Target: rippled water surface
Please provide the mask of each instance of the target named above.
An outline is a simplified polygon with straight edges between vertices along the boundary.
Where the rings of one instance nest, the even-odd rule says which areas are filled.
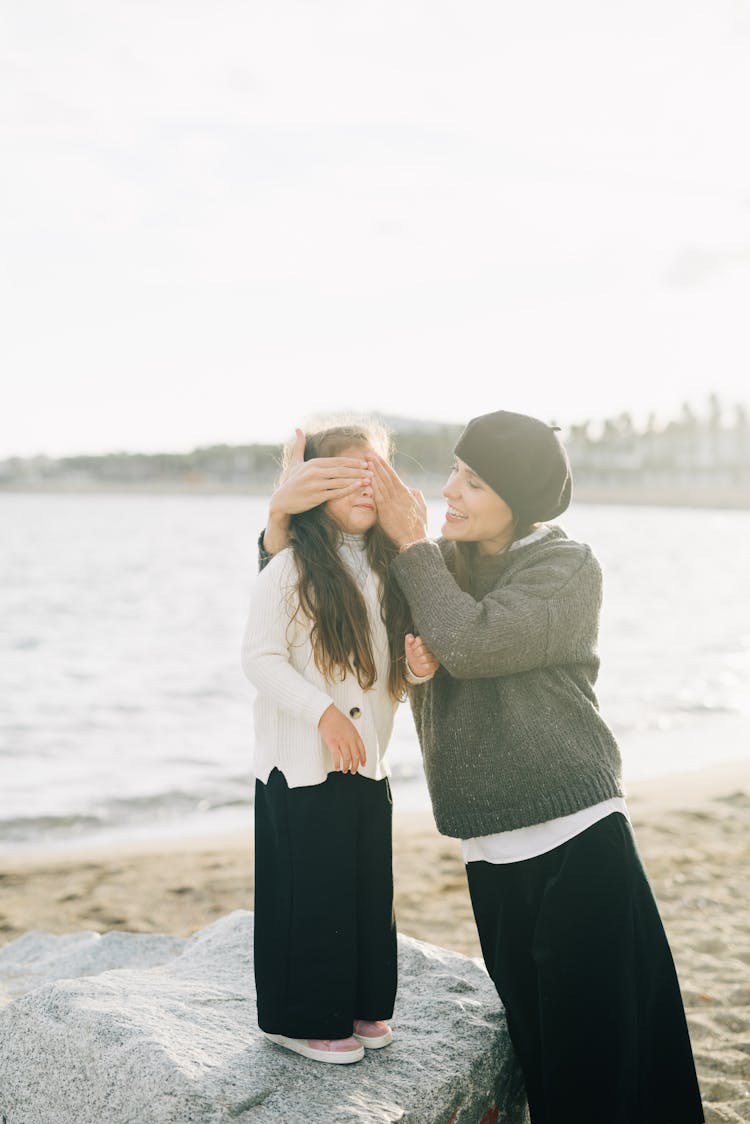
[[[5,495],[0,496],[3,537],[0,559],[1,652],[0,683],[0,769],[4,799],[0,808],[0,845],[42,845],[91,834],[197,830],[250,823],[253,692],[239,668],[239,649],[248,596],[256,573],[255,539],[264,520],[265,502],[241,497]],[[568,533],[591,543],[602,563],[605,579],[599,694],[602,711],[621,741],[627,776],[636,777],[750,755],[750,513],[580,505],[560,520]],[[391,752],[397,801],[404,807],[428,806],[408,705],[399,709]],[[432,531],[438,534],[442,504],[430,504]]]

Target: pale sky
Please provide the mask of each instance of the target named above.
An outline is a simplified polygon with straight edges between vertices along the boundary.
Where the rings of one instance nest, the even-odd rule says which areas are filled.
[[[635,0],[615,5],[595,0],[460,0],[385,0],[373,5],[341,0],[128,0],[5,0],[0,17],[0,317],[0,455],[172,449],[222,442],[277,441],[316,410],[366,410],[456,421],[496,408],[522,410],[564,423],[619,412],[674,414],[685,399],[700,407],[712,389],[730,400],[750,400],[750,0]]]

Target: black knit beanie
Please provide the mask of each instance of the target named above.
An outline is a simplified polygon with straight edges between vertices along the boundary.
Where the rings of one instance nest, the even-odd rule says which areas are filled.
[[[566,452],[556,434],[556,428],[532,417],[506,411],[498,411],[472,419],[461,434],[455,447],[455,454],[492,488],[509,506],[517,523],[521,526],[547,521],[561,514],[570,504],[572,483],[571,470]]]

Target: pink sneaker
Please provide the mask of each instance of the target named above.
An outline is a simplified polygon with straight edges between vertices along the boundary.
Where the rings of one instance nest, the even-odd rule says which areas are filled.
[[[385,1021],[371,1021],[355,1019],[354,1024],[354,1036],[365,1049],[378,1049],[389,1045],[393,1039],[392,1030]]]
[[[313,1040],[297,1039],[285,1036],[263,1032],[266,1038],[274,1043],[310,1059],[327,1063],[338,1064],[349,1064],[360,1061],[364,1056],[364,1050],[360,1042],[353,1036],[337,1040]]]

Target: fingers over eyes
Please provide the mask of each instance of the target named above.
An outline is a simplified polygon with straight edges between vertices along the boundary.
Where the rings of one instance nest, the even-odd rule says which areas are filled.
[[[351,475],[354,473],[360,473],[367,470],[367,462],[363,460],[359,460],[351,458],[319,458],[314,467],[320,471],[327,475]]]

